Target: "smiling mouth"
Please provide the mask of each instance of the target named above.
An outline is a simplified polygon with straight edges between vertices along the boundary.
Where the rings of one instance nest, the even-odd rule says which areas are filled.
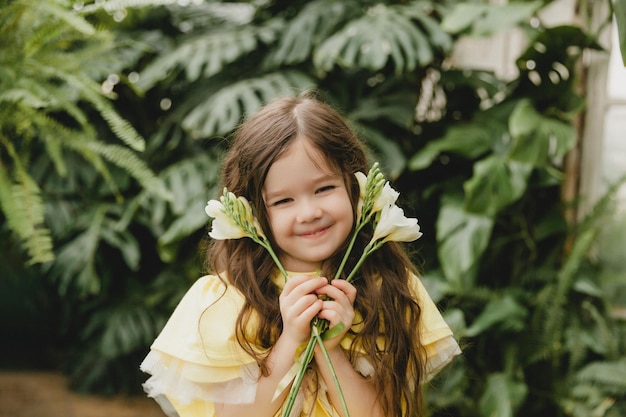
[[[308,238],[315,237],[316,237],[324,234],[330,227],[331,226],[326,226],[328,227],[325,227],[313,230],[314,231],[306,232],[299,235],[302,237]]]

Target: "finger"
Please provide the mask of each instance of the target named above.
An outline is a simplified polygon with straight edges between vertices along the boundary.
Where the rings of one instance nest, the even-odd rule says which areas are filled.
[[[342,279],[336,279],[330,283],[333,287],[337,288],[343,292],[349,299],[351,304],[354,304],[355,298],[356,300],[357,291],[356,287],[347,281]]]
[[[348,306],[343,306],[335,301],[325,301],[322,310],[318,313],[318,317],[325,319],[329,321],[332,327],[339,323],[343,323],[346,329],[350,328],[353,323],[355,315],[352,306],[348,304]]]
[[[307,309],[311,308],[311,306],[316,305],[318,309],[322,309],[323,305],[319,299],[315,294],[309,294],[294,300],[293,302],[286,302],[284,308],[285,312],[291,316],[298,316],[303,314]]]
[[[328,284],[327,278],[302,275],[290,278],[286,283],[281,295],[288,296],[294,294],[298,296],[302,296],[306,294],[314,292],[319,288],[323,286]]]
[[[335,280],[330,284],[318,289],[316,293],[320,295],[324,295],[336,301],[345,307],[352,306],[356,297],[356,290],[351,284],[347,283],[347,285],[340,283],[337,285],[334,284],[334,281],[343,281],[341,280]]]
[[[339,311],[331,308],[324,307],[318,314],[318,318],[326,320],[330,323],[330,327],[333,327],[339,323],[345,323],[347,320],[341,315]],[[350,326],[345,326],[348,327]]]

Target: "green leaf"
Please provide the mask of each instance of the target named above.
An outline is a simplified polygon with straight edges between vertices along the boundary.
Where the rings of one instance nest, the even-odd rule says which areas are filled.
[[[466,208],[469,212],[478,213],[483,213],[489,216],[494,216],[501,210],[521,197],[527,188],[528,180],[533,167],[526,163],[508,160],[498,155],[492,155],[477,162],[474,166],[474,175],[464,185],[466,196]]]
[[[493,219],[485,215],[470,213],[463,209],[462,200],[458,197],[448,196],[442,199],[442,206],[437,219],[437,230],[438,256],[441,266],[448,281],[454,283],[456,288],[468,288],[473,280],[472,268],[478,263],[489,242],[494,223]]]
[[[172,199],[170,192],[165,187],[161,180],[153,173],[143,160],[137,157],[137,155],[130,150],[124,147],[116,145],[110,145],[94,141],[89,141],[85,143],[76,143],[72,144],[78,148],[83,146],[100,155],[112,163],[122,168],[138,181],[145,189],[157,195],[166,200]]]
[[[24,169],[12,145],[9,143],[8,150],[16,165],[17,181],[12,180],[9,172],[5,170],[4,165],[0,163],[0,206],[10,228],[18,237],[29,258],[28,264],[43,263],[54,260],[54,256],[51,233],[44,223],[44,204],[39,186]]]
[[[43,2],[38,2],[39,12],[43,12],[50,16],[53,16],[64,21],[66,23],[72,28],[87,36],[93,35],[96,33],[96,29],[86,20],[59,4],[58,5],[51,1],[41,1]]]
[[[480,415],[492,417],[514,417],[515,411],[527,396],[528,388],[525,383],[513,380],[511,376],[503,373],[492,373],[487,378],[487,382],[485,390],[480,399]]]
[[[466,124],[462,125],[455,125],[447,129],[443,137],[431,141],[423,148],[411,157],[408,166],[410,170],[421,170],[429,167],[437,156],[444,152],[449,152],[463,156],[469,159],[473,159],[488,151],[491,147],[491,133],[488,128],[479,124]]]
[[[126,230],[116,230],[112,222],[106,222],[104,226],[100,231],[102,240],[106,241],[108,243],[113,247],[119,250],[124,260],[130,269],[136,271],[139,269],[141,256],[139,245],[135,237]]]
[[[531,164],[535,166],[546,166],[552,158],[562,158],[575,146],[576,140],[575,128],[569,123],[545,116],[536,111],[529,100],[521,100],[511,115],[509,122],[509,127],[513,142],[509,152],[509,157],[514,160]]]
[[[141,74],[137,86],[144,91],[152,87],[158,82],[165,78],[178,68],[184,68],[187,80],[192,82],[202,78],[209,78],[223,70],[227,65],[252,52],[259,47],[259,39],[262,35],[267,38],[270,33],[269,41],[276,37],[279,26],[276,25],[276,21],[270,21],[268,25],[260,27],[253,27],[249,25],[230,27],[224,27],[201,34],[191,39],[187,39],[170,52],[162,53],[158,58],[151,62]]]
[[[314,53],[314,65],[322,75],[330,71],[337,65],[346,68],[361,68],[374,71],[384,68],[389,62],[393,63],[396,73],[400,74],[412,71],[419,66],[424,66],[433,61],[434,49],[449,45],[440,39],[448,37],[445,33],[441,33],[435,38],[440,44],[432,45],[430,41],[432,33],[427,33],[415,22],[416,14],[420,16],[418,20],[429,19],[425,11],[413,5],[405,6],[401,5],[387,6],[380,3],[369,8],[361,18],[351,20],[345,27],[335,33],[324,41]],[[428,25],[429,32],[435,30],[436,25]]]
[[[585,381],[592,382],[609,386],[619,387],[619,391],[623,394],[626,390],[626,383],[623,376],[626,375],[626,358],[622,358],[614,361],[594,362],[587,365],[576,374],[576,379],[580,381]]]
[[[402,91],[394,92],[381,89],[377,89],[375,94],[359,99],[354,109],[349,113],[349,118],[358,122],[376,122],[382,120],[388,121],[403,129],[408,129],[413,125],[415,117],[414,112],[414,105],[418,98],[417,94],[412,92]]]
[[[456,34],[464,32],[470,35],[481,36],[487,36],[505,30],[509,29],[523,22],[525,22],[543,6],[543,2],[538,1],[523,3],[516,2],[503,5],[489,5],[470,3],[459,3],[453,8],[452,12],[445,16],[441,25],[444,30]]]
[[[308,2],[296,16],[288,22],[277,47],[268,58],[268,63],[276,66],[296,64],[309,59],[314,48],[322,40],[328,37],[340,22],[344,19],[347,12],[354,5],[346,1],[322,0]]]
[[[60,248],[56,261],[50,265],[50,275],[57,284],[61,295],[66,295],[71,289],[81,298],[90,295],[98,295],[101,290],[101,282],[95,267],[95,257],[100,240],[100,235],[106,212],[106,205],[99,205],[91,216],[89,227]]]
[[[285,95],[293,95],[301,91],[314,86],[315,82],[303,73],[291,70],[267,74],[255,78],[247,79],[230,84],[208,97],[191,111],[182,121],[183,128],[189,131],[196,137],[211,137],[215,135],[228,133],[237,126],[245,115],[253,114],[266,102],[278,96]]]
[[[345,328],[344,324],[340,322],[336,325],[326,330],[321,336],[322,340],[328,340],[333,338],[337,336],[342,333],[342,332]]]
[[[526,309],[521,305],[510,295],[505,295],[490,301],[479,315],[464,332],[464,335],[468,337],[475,337],[495,326],[508,331],[519,331],[523,329],[525,325],[525,319],[527,315]]]
[[[359,130],[363,131],[363,136],[368,142],[377,152],[377,157],[383,171],[387,174],[390,179],[395,179],[403,172],[406,165],[406,159],[402,150],[397,142],[384,136],[382,132],[374,128],[364,125],[359,125]]]

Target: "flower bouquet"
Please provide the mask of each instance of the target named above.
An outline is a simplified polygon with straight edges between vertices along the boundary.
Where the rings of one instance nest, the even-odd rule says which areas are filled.
[[[366,258],[388,241],[408,242],[418,239],[422,234],[416,218],[406,218],[402,209],[395,204],[399,193],[392,188],[380,170],[378,163],[374,163],[367,175],[361,172],[355,173],[360,190],[355,228],[345,254],[333,279],[340,278],[358,235],[365,225],[371,223],[374,231],[371,240],[365,247],[355,266],[346,277],[347,282],[351,281]],[[205,210],[208,215],[213,218],[212,229],[209,234],[214,239],[221,240],[247,237],[262,246],[272,258],[286,281],[289,277],[255,216],[249,203],[245,197],[235,195],[225,189],[219,200],[209,200]],[[299,356],[296,361],[297,371],[281,416],[289,417],[307,368],[313,357],[315,346],[319,346],[329,366],[341,399],[345,416],[349,414],[341,388],[323,341],[331,338],[342,332],[344,328],[343,323],[329,329],[327,320],[314,319],[311,325],[311,336],[306,346],[298,350]],[[292,380],[289,372],[278,385],[275,395],[276,398]]]

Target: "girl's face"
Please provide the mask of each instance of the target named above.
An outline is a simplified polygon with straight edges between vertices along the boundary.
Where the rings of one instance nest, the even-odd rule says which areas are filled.
[[[310,144],[308,140],[298,138],[290,146],[270,167],[263,188],[263,195],[273,236],[279,248],[279,258],[286,269],[295,272],[310,272],[320,268],[323,261],[331,256],[344,242],[353,228],[353,211],[349,196],[341,173],[333,171],[319,151]]]

